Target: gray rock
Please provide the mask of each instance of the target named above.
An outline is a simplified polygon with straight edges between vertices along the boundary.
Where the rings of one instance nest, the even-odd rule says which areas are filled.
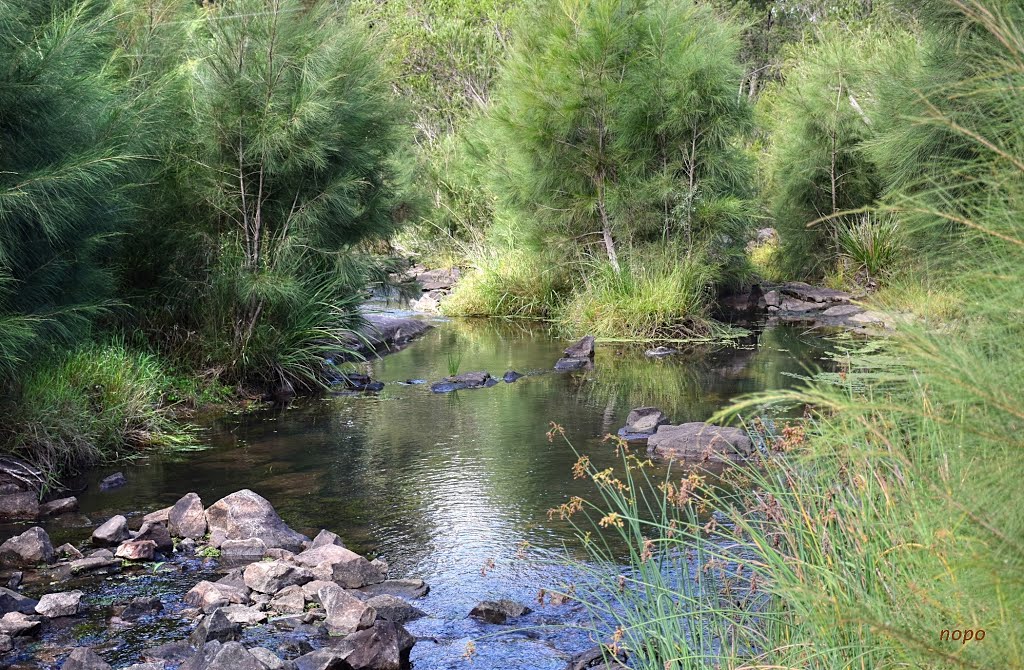
[[[367,559],[345,548],[332,544],[310,549],[297,554],[294,560],[298,564],[312,569],[313,579],[335,582],[345,588],[354,589],[385,581],[385,575]]]
[[[251,538],[243,540],[226,540],[220,545],[221,558],[226,560],[245,561],[253,561],[260,560],[268,553],[268,549],[263,541],[257,538]],[[276,549],[273,551],[280,551],[282,550]]]
[[[0,620],[0,633],[14,637],[32,634],[38,630],[41,621],[39,617],[35,616],[31,616],[18,612],[7,612]]]
[[[657,431],[658,427],[669,423],[668,417],[659,409],[655,407],[639,407],[631,410],[627,418],[625,432],[639,434],[652,434]]]
[[[54,550],[55,556],[62,558],[71,559],[71,560],[83,558],[83,554],[73,545],[69,543],[65,543]]]
[[[0,520],[34,520],[38,518],[40,513],[38,498],[36,494],[32,492],[18,492],[4,495],[0,495]]]
[[[147,663],[139,663],[127,666],[122,670],[165,670],[165,664],[160,662],[151,662]]]
[[[162,524],[166,525],[169,521],[169,514],[172,507],[168,507],[150,513],[143,516],[142,520],[143,524],[147,523]]]
[[[821,316],[826,317],[847,317],[864,312],[863,308],[850,304],[843,304],[830,307],[825,310],[821,313]]]
[[[190,642],[197,648],[208,642],[215,641],[223,642],[234,641],[241,639],[242,631],[241,625],[232,621],[218,608],[211,613],[204,616],[190,636]]]
[[[301,551],[303,544],[308,538],[290,529],[278,515],[269,502],[257,494],[246,489],[231,494],[216,502],[207,509],[206,516],[210,534],[210,544],[218,549],[225,540],[243,540],[251,538],[260,538],[268,548],[279,547],[294,551]]]
[[[118,546],[114,556],[125,560],[144,561],[148,561],[154,558],[156,547],[156,542],[152,540],[130,540],[124,542]]]
[[[803,301],[795,298],[787,297],[783,297],[780,307],[780,311],[788,313],[805,313],[818,311],[822,309],[822,305],[815,302]]]
[[[203,664],[195,670],[209,670],[266,670],[268,669],[239,642],[230,641],[219,645],[211,652],[205,648],[199,652],[203,655]],[[181,670],[186,670],[184,665]]]
[[[254,591],[269,594],[275,594],[288,586],[304,584],[314,579],[314,573],[307,568],[289,565],[280,561],[263,561],[254,563],[246,567],[243,574],[246,586]]]
[[[524,376],[524,375],[513,370],[510,370],[505,372],[502,378],[504,382],[509,383],[513,383]]]
[[[111,666],[92,649],[85,647],[79,647],[74,649],[64,662],[62,666],[62,670],[111,670]]]
[[[169,531],[163,523],[153,522],[144,522],[134,539],[137,541],[144,541],[148,540],[154,542],[157,550],[167,552],[173,549],[173,541]]]
[[[352,666],[346,660],[350,653],[348,649],[323,648],[318,650],[307,653],[294,660],[297,670],[351,670]]]
[[[41,527],[33,527],[19,535],[9,539],[0,546],[0,564],[8,566],[29,566],[54,562],[54,551],[48,535]]]
[[[341,547],[345,547],[344,543],[338,535],[330,531],[324,529],[319,532],[310,545],[309,549],[314,549],[328,545],[333,545]]]
[[[531,612],[532,610],[524,605],[511,600],[503,599],[498,601],[483,601],[476,605],[470,612],[470,616],[494,624],[504,624],[508,619],[522,616]]]
[[[376,621],[372,627],[349,635],[332,644],[333,648],[346,654],[344,659],[353,670],[403,670],[410,667],[410,653],[416,641],[401,625],[388,621]]]
[[[301,586],[305,601],[320,604],[319,595],[319,590],[324,587],[334,584],[334,582],[326,580],[315,580]]]
[[[745,431],[736,428],[716,426],[702,422],[693,422],[675,426],[669,425],[660,426],[655,434],[648,439],[648,452],[661,457],[695,461],[711,460],[717,462],[730,462],[740,460],[753,454],[753,444]]]
[[[89,557],[72,561],[68,566],[70,574],[75,575],[86,573],[96,573],[109,570],[118,571],[120,568],[120,561],[113,558],[97,557]]]
[[[7,586],[6,588],[11,589],[17,589],[21,586],[24,576],[24,571],[12,571],[9,575]],[[4,614],[0,611],[0,615]]]
[[[126,518],[121,515],[116,515],[104,523],[93,532],[91,539],[94,544],[102,546],[115,546],[126,540],[130,539]]]
[[[39,508],[40,514],[44,516],[54,516],[77,511],[79,507],[79,503],[77,498],[72,496],[53,500],[43,504]]]
[[[107,491],[122,487],[127,484],[127,480],[125,476],[122,472],[116,472],[100,481],[99,488],[102,491]]]
[[[12,638],[9,635],[3,634],[0,637],[0,653],[6,653],[12,650],[14,646]]]
[[[140,655],[143,661],[149,661],[178,663],[187,659],[193,656],[194,652],[193,648],[187,643],[183,641],[176,641],[149,648],[143,650]]]
[[[268,670],[295,670],[295,665],[292,661],[283,660],[271,651],[262,647],[254,647],[249,649],[249,653],[261,663]]]
[[[230,605],[217,610],[225,615],[229,621],[245,626],[253,626],[265,622],[268,617],[267,613],[260,610],[254,607],[248,607],[244,605]]]
[[[381,583],[368,585],[357,590],[368,597],[385,594],[408,599],[416,599],[424,597],[429,593],[430,588],[422,579],[399,579],[387,580]]]
[[[197,493],[190,492],[177,501],[171,508],[168,514],[168,530],[172,536],[186,538],[198,539],[204,537],[207,531],[207,522],[203,504]]]
[[[448,377],[440,382],[431,385],[431,390],[436,393],[442,393],[464,389],[473,389],[491,385],[492,379],[490,374],[485,371],[476,371],[472,372],[468,372]]]
[[[64,617],[77,615],[81,610],[81,600],[84,595],[82,591],[74,591],[46,594],[41,597],[35,608],[35,612],[40,615],[50,618]]]
[[[345,635],[371,627],[376,617],[376,611],[364,602],[349,594],[342,588],[334,583],[319,589],[318,597],[326,612],[325,624],[331,633]]]
[[[788,282],[780,287],[781,293],[803,302],[820,303],[849,303],[852,297],[849,293],[832,289],[821,287],[817,287],[801,282]]]
[[[231,604],[245,604],[249,602],[247,588],[237,588],[227,584],[213,583],[206,581],[201,581],[183,596],[183,600],[188,604],[201,609],[204,612],[211,612],[216,609]]]
[[[595,337],[588,335],[582,338],[572,345],[564,350],[564,357],[577,359],[582,358],[593,358],[595,353]]]
[[[782,296],[779,290],[773,290],[766,292],[763,296],[763,300],[767,308],[774,308],[776,309],[780,307],[782,302]]]
[[[33,614],[38,601],[10,589],[0,587],[0,615],[12,612],[19,612],[23,614]]]
[[[303,587],[298,585],[293,585],[283,589],[273,596],[269,603],[270,608],[279,613],[284,614],[302,614],[305,610],[305,598]]]
[[[376,611],[378,619],[386,620],[401,624],[423,617],[426,614],[405,600],[391,595],[383,594],[370,598],[365,603]]]

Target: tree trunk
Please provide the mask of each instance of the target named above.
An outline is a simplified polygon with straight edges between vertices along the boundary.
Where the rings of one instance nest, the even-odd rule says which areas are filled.
[[[597,193],[598,197],[597,204],[601,220],[603,240],[608,257],[610,263],[617,274],[621,272],[611,228],[611,224],[606,210],[605,201],[604,174],[600,173],[597,179]]]

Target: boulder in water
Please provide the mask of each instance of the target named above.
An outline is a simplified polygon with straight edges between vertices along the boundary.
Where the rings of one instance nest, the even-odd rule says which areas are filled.
[[[250,490],[244,489],[231,494],[214,503],[206,511],[206,517],[210,534],[210,544],[218,549],[225,540],[244,540],[257,537],[269,548],[283,548],[292,551],[301,551],[303,545],[308,539],[287,526],[267,500]]]

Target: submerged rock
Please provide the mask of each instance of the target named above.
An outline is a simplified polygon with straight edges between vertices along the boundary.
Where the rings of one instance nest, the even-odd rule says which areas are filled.
[[[498,601],[484,601],[475,606],[470,612],[470,616],[494,624],[504,624],[508,619],[522,616],[531,612],[533,610],[522,604],[511,600],[503,599]]]
[[[267,500],[250,490],[246,489],[231,494],[214,503],[206,511],[206,517],[210,533],[210,544],[218,549],[225,540],[244,540],[257,537],[269,548],[283,548],[293,551],[301,551],[303,545],[308,539],[287,526]]]
[[[203,537],[207,531],[207,520],[202,501],[198,494],[190,492],[177,501],[171,508],[168,514],[168,530],[170,534],[176,537],[198,539]]]
[[[618,668],[626,668],[627,655],[623,650],[616,655],[609,654],[606,647],[602,645],[593,647],[573,655],[567,665],[565,670],[614,670]]]
[[[593,368],[593,361],[586,358],[561,358],[556,363],[554,367],[555,371],[573,371]]]
[[[125,476],[122,472],[116,472],[101,480],[98,488],[102,491],[107,491],[122,487],[127,484],[127,480]]]
[[[0,547],[0,564],[8,566],[31,566],[43,563],[52,563],[54,559],[54,551],[48,535],[45,530],[40,527],[33,527],[19,535],[6,540]]]
[[[524,376],[524,375],[513,370],[510,370],[505,372],[502,378],[505,383],[513,383]]]
[[[159,597],[139,597],[133,599],[124,605],[123,609],[115,608],[120,610],[119,617],[124,620],[128,621],[132,621],[144,616],[150,615],[163,610],[163,605]]]
[[[648,452],[661,457],[695,461],[709,460],[719,462],[731,462],[743,459],[753,454],[753,444],[746,432],[737,428],[716,426],[702,422],[694,422],[678,425],[662,425],[648,440]]]
[[[476,371],[472,372],[468,372],[448,377],[441,381],[431,385],[431,390],[436,393],[447,393],[455,390],[472,389],[490,386],[497,382],[491,376],[488,371]]]
[[[664,358],[678,353],[678,350],[669,347],[659,346],[645,351],[645,356],[649,358]]]

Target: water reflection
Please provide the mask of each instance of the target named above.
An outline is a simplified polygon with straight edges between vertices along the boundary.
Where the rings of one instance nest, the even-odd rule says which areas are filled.
[[[125,469],[130,485],[111,494],[96,493],[95,481],[110,470],[98,471],[82,501],[82,512],[98,520],[127,509],[147,511],[170,504],[187,491],[198,491],[207,503],[245,486],[267,497],[291,525],[307,533],[326,527],[339,533],[355,551],[386,558],[397,576],[421,576],[434,588],[423,608],[436,617],[415,624],[412,632],[450,640],[451,645],[418,645],[416,652],[425,667],[461,667],[461,638],[479,631],[462,617],[480,599],[506,596],[529,601],[538,588],[560,577],[514,558],[521,540],[542,547],[556,548],[571,533],[565,522],[549,521],[546,512],[573,495],[587,495],[590,487],[570,475],[575,456],[561,443],[549,443],[545,436],[550,421],[564,425],[568,438],[600,468],[617,464],[613,449],[601,437],[621,426],[631,406],[656,404],[676,422],[703,420],[737,396],[753,391],[791,386],[824,355],[824,342],[783,327],[761,333],[742,347],[720,350],[702,349],[660,360],[648,360],[636,347],[600,347],[593,371],[571,374],[549,372],[566,343],[551,338],[542,325],[521,322],[463,321],[443,323],[404,351],[364,365],[373,377],[387,383],[380,396],[329,397],[301,403],[287,410],[270,410],[217,420],[204,433],[211,449],[177,458],[157,458]],[[461,357],[461,371],[487,370],[497,377],[511,368],[528,375],[515,383],[445,395],[431,394],[427,385],[401,385],[409,379],[437,380],[448,374],[448,351]],[[506,667],[526,652],[507,650],[480,667]],[[68,537],[87,534],[88,528],[64,530]],[[535,658],[527,667],[549,667]],[[482,569],[493,559],[494,570]]]

